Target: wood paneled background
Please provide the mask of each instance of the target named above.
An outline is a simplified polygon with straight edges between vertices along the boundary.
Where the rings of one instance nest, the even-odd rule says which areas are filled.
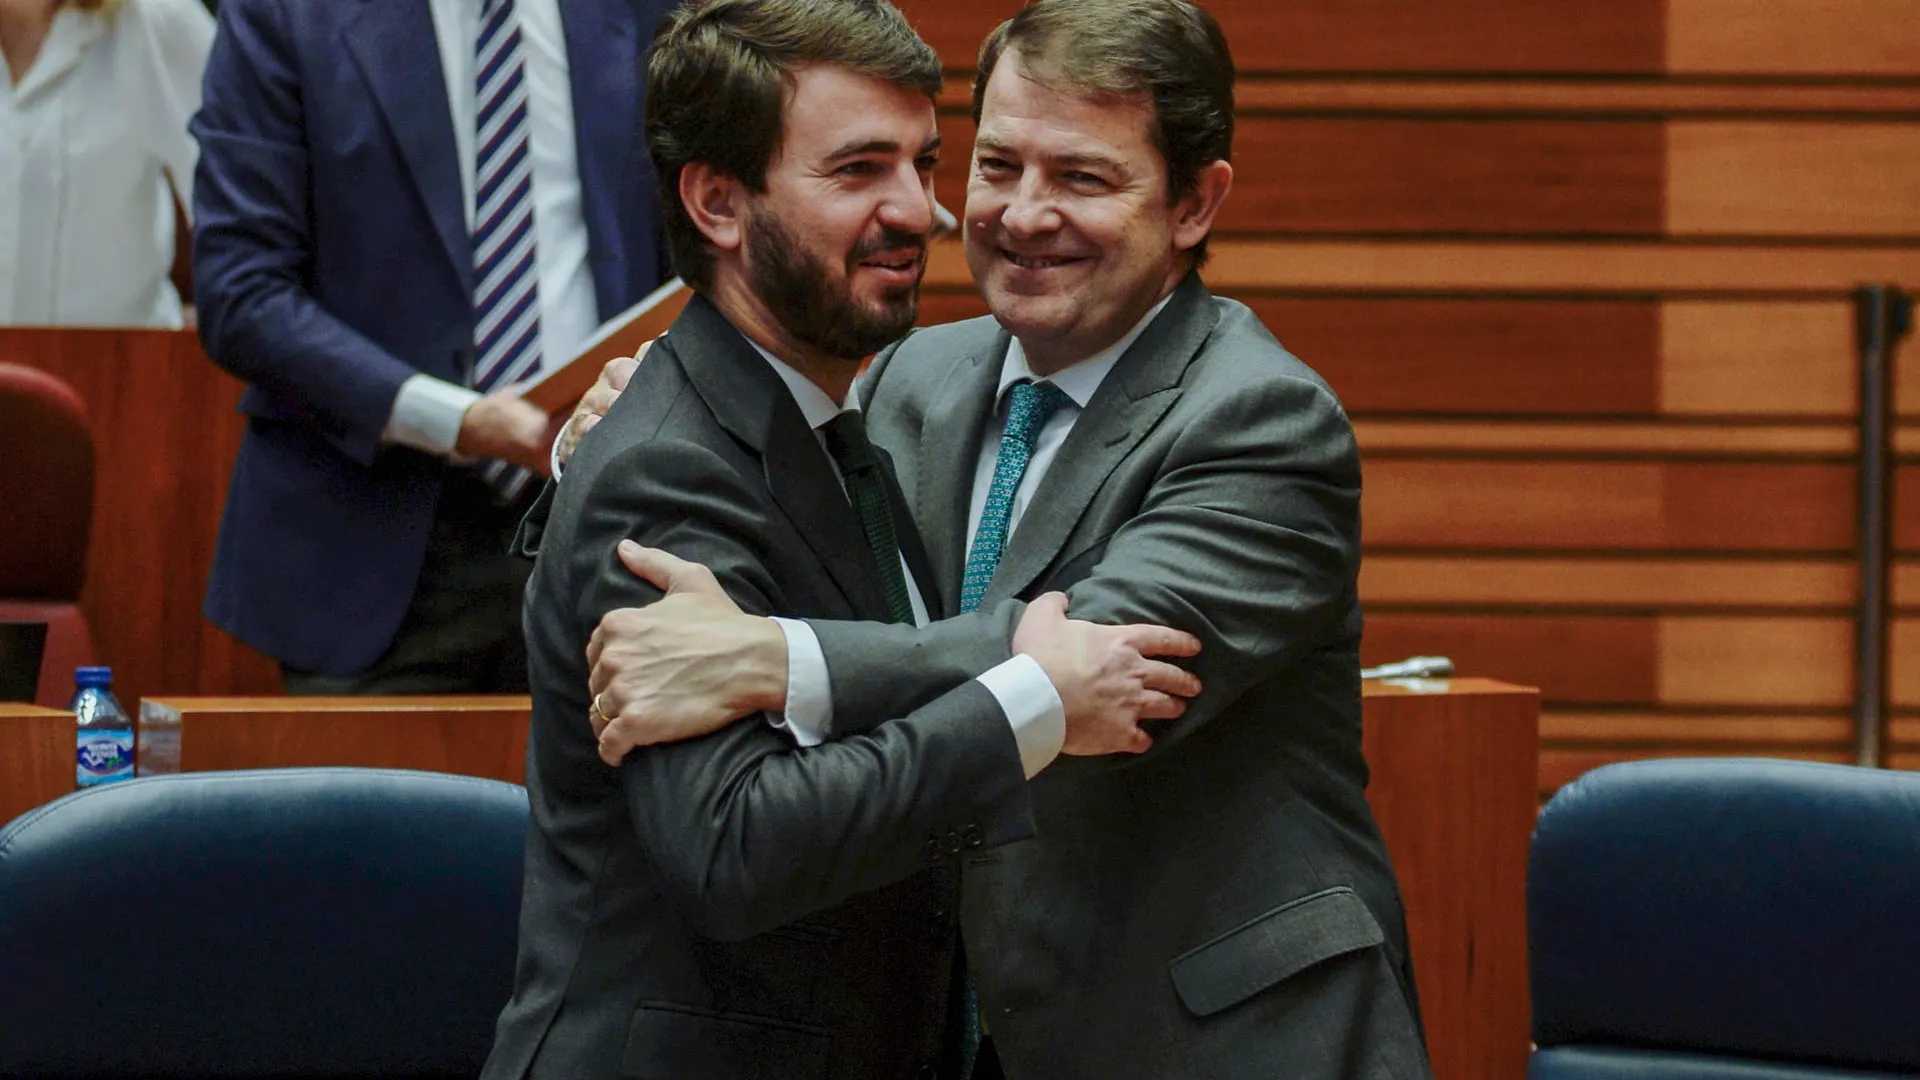
[[[1920,290],[1920,7],[1911,0],[1620,0],[1603,6],[1547,0],[1211,0],[1239,67],[1236,184],[1214,244],[1209,284],[1251,305],[1279,337],[1329,378],[1354,417],[1365,456],[1366,661],[1444,652],[1466,672],[1539,685],[1545,698],[1539,785],[1543,795],[1599,763],[1643,756],[1747,754],[1850,761],[1859,434],[1852,288],[1881,280]],[[1893,636],[1894,764],[1920,768],[1920,345],[1900,356],[1897,621]],[[908,0],[902,5],[951,70],[941,116],[948,147],[936,193],[956,211],[964,201],[970,68],[979,41],[1019,0]],[[983,312],[956,246],[946,244],[934,260],[923,318],[935,321]]]
[[[235,409],[242,385],[207,359],[192,331],[0,328],[0,359],[46,370],[71,384],[86,403],[97,461],[87,577],[79,603],[90,625],[98,662],[114,667],[116,694],[130,710],[142,696],[170,693],[229,694],[278,693],[282,687],[277,665],[212,625],[200,615],[228,482],[244,425]]]

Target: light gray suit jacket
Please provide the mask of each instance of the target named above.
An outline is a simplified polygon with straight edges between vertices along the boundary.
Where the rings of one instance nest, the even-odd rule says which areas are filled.
[[[1325,382],[1278,343],[1244,305],[1211,295],[1194,274],[1116,366],[1077,421],[1009,543],[981,611],[916,630],[872,624],[814,621],[831,672],[836,738],[904,713],[1007,656],[1021,598],[1065,589],[1074,616],[1104,623],[1152,622],[1194,631],[1205,645],[1194,666],[1206,689],[1143,757],[1062,758],[1031,782],[1036,837],[972,855],[963,865],[962,928],[985,1019],[1011,1079],[1428,1077],[1397,884],[1366,799],[1358,670],[1359,457],[1348,419]],[[862,387],[873,439],[892,454],[950,611],[957,608],[971,480],[1009,337],[986,317],[916,333],[877,359]]]

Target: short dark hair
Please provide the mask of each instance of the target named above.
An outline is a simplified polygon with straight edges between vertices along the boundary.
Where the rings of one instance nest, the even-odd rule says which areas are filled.
[[[1233,92],[1235,73],[1225,36],[1211,15],[1187,0],[1036,0],[993,30],[981,46],[973,89],[973,119],[979,124],[987,84],[1003,54],[1017,51],[1023,74],[1054,90],[1080,97],[1150,98],[1154,120],[1150,136],[1168,168],[1170,204],[1194,193],[1201,173],[1212,162],[1230,160],[1234,121]],[[1193,251],[1197,263],[1205,261],[1205,238]]]
[[[645,127],[648,148],[658,178],[666,234],[677,273],[698,292],[711,288],[714,254],[678,197],[680,171],[691,162],[704,161],[758,193],[765,191],[767,169],[784,136],[784,111],[798,68],[813,64],[835,65],[937,98],[943,77],[937,56],[887,0],[687,0],[661,24],[648,57]]]

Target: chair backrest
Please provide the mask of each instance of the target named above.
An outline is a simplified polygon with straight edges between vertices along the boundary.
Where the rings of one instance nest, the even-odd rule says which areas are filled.
[[[511,991],[527,809],[525,790],[499,781],[392,770],[302,769],[174,775],[129,781],[75,793],[18,818],[0,834],[0,1075],[19,1080],[58,1077],[474,1077],[484,1062],[497,1016]]]
[[[1798,762],[1695,759],[1639,762],[1598,768],[1560,791],[1538,818],[1529,870],[1528,909],[1535,1054],[1530,1075],[1537,1080],[1711,1080],[1878,1076],[1920,1072],[1920,775]]]
[[[59,601],[76,601],[85,577],[86,554],[93,509],[94,455],[83,402],[67,383],[38,369],[0,362],[0,463],[0,568],[0,599]]]

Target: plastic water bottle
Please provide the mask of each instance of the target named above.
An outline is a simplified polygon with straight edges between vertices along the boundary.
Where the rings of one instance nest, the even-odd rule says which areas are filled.
[[[138,728],[136,773],[140,776],[177,774],[180,770],[182,717],[176,710],[151,700],[145,700],[141,702]]]
[[[132,721],[112,692],[110,667],[79,667],[76,671],[77,690],[70,707],[77,717],[77,785],[82,788],[104,783],[132,778],[134,774],[134,733]]]

